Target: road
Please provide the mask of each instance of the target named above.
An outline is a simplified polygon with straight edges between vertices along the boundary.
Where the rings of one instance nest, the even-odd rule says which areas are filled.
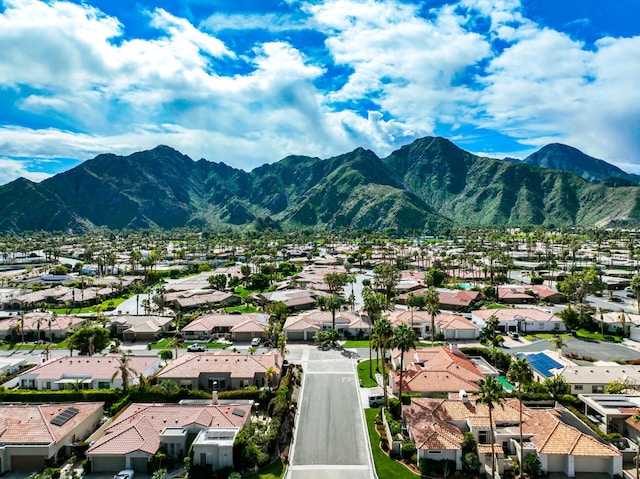
[[[296,426],[290,466],[287,472],[287,479],[336,479],[348,477],[350,479],[372,479],[376,477],[373,471],[370,453],[370,448],[364,418],[354,360],[345,358],[339,351],[322,351],[307,347],[302,350],[300,359],[304,372],[304,379]]]
[[[580,356],[592,356],[604,361],[610,361],[614,359],[629,360],[638,358],[638,350],[619,344],[609,342],[587,341],[571,337],[563,338],[563,340],[567,345],[561,349],[564,355],[574,353]],[[517,346],[512,346],[504,351],[514,355],[520,352],[535,352],[545,350],[551,350],[555,347],[546,340],[540,340],[527,345]]]

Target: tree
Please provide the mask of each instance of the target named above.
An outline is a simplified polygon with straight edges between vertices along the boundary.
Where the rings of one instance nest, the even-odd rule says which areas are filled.
[[[636,297],[638,312],[639,315],[640,313],[640,274],[638,274],[633,277],[630,285],[633,292],[635,293]]]
[[[271,342],[275,345],[279,334],[288,316],[288,309],[285,303],[281,302],[272,302],[265,305],[265,310],[269,315],[269,330],[267,334]]]
[[[372,347],[371,343],[373,326],[386,306],[386,297],[380,293],[375,293],[369,288],[363,288],[363,300],[364,302],[363,309],[367,312],[370,326],[369,343],[369,367],[370,377],[373,377],[372,366],[371,362],[372,358]]]
[[[169,345],[175,347],[175,358],[178,358],[178,348],[184,344],[184,339],[182,334],[180,331],[176,331],[172,337],[169,343]]]
[[[336,311],[339,310],[344,303],[344,299],[340,296],[334,294],[326,298],[325,303],[325,307],[332,312],[332,329],[336,331]]]
[[[173,359],[173,352],[168,349],[164,349],[158,352],[159,356],[165,363]]]
[[[250,280],[249,289],[263,291],[269,287],[270,281],[269,277],[262,273],[257,273],[250,276]]]
[[[431,343],[433,347],[435,336],[435,317],[440,314],[440,310],[439,295],[436,289],[432,286],[425,291],[424,297],[424,302],[425,308],[431,318]]]
[[[579,314],[576,310],[571,307],[571,303],[565,309],[555,314],[562,319],[565,326],[568,331],[577,330],[580,326],[581,320]]]
[[[554,348],[559,355],[562,355],[562,348],[566,346],[566,344],[561,336],[553,336],[555,337],[549,339],[548,342],[552,344]]]
[[[442,270],[435,268],[431,268],[425,275],[425,281],[428,286],[439,287],[441,286],[445,279],[445,274]]]
[[[570,387],[563,376],[559,375],[555,375],[550,378],[546,378],[543,382],[543,386],[547,393],[556,401],[558,401],[560,397],[570,392]]]
[[[414,349],[416,345],[416,339],[414,330],[405,323],[401,323],[397,327],[393,329],[393,346],[399,349],[401,353],[400,360],[399,396],[399,398],[402,403],[403,384],[404,362],[404,354],[411,349]]]
[[[328,288],[330,294],[335,295],[341,295],[345,286],[349,283],[349,277],[348,273],[329,273],[324,276],[324,281]]]
[[[373,268],[374,277],[373,280],[374,287],[378,290],[382,291],[388,304],[390,303],[394,293],[394,289],[400,280],[401,278],[401,272],[395,265],[385,264],[380,264]]]
[[[223,291],[227,284],[227,276],[224,274],[215,274],[208,277],[208,282],[212,288],[219,291]]]
[[[412,330],[414,325],[413,319],[413,315],[414,309],[417,305],[418,307],[419,302],[417,298],[413,293],[414,292],[409,292],[405,303],[408,308],[409,308],[411,321],[411,322],[410,326]]]
[[[105,328],[97,326],[85,326],[76,330],[69,336],[68,341],[78,350],[80,355],[88,355],[92,351],[100,351],[107,347],[110,341],[109,336],[109,330]]]
[[[271,387],[275,385],[275,381],[279,372],[279,370],[273,366],[271,366],[265,370],[265,387],[267,388]]]
[[[120,376],[122,380],[123,384],[122,388],[125,393],[128,391],[129,381],[131,377],[136,377],[134,376],[138,373],[130,367],[130,357],[123,353],[117,360],[119,364],[116,371],[112,376],[111,381],[113,381],[116,377]]]
[[[601,278],[601,273],[599,269],[593,267],[586,270],[574,272],[563,280],[557,283],[558,290],[563,293],[568,297],[579,303],[583,303],[586,295],[597,291],[601,291],[605,286]]]
[[[484,404],[488,410],[490,430],[491,453],[492,461],[491,469],[493,478],[497,477],[496,472],[497,467],[496,463],[493,413],[496,404],[500,404],[500,401],[503,396],[503,389],[498,379],[493,376],[487,376],[486,379],[480,379],[478,382],[478,388],[476,402],[478,404]]]
[[[520,467],[522,472],[525,472],[524,463],[523,430],[522,432],[523,418],[522,389],[533,381],[533,375],[525,357],[517,357],[512,360],[507,375],[507,379],[511,382],[517,384],[517,391],[519,403],[519,422],[520,456]]]
[[[387,384],[386,385],[387,377],[385,366],[386,360],[386,351],[392,346],[393,334],[393,329],[389,320],[386,316],[375,322],[374,329],[374,335],[377,337],[382,359],[382,370],[383,384],[384,404],[386,409],[388,401]]]

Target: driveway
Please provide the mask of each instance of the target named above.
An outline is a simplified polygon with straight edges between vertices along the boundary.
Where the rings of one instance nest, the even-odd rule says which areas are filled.
[[[368,437],[365,426],[363,410],[360,406],[359,390],[354,360],[345,358],[339,351],[319,351],[311,346],[302,351],[301,363],[305,372],[292,452],[287,478],[292,479],[337,479],[347,477],[351,479],[371,479],[375,477],[372,467]]]

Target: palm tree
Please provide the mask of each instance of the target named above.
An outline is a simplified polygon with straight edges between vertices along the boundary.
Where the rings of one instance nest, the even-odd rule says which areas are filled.
[[[400,361],[399,399],[402,403],[403,382],[404,364],[404,356],[407,351],[416,347],[416,341],[415,332],[405,323],[400,323],[393,331],[393,345],[401,351]]]
[[[327,308],[331,311],[332,315],[332,329],[336,330],[336,311],[340,309],[340,308],[344,303],[344,299],[340,296],[334,294],[327,298],[325,303]]]
[[[491,468],[492,472],[492,477],[496,478],[496,464],[494,431],[493,418],[493,409],[495,408],[495,404],[500,404],[500,401],[503,395],[503,389],[498,379],[493,376],[487,376],[486,379],[480,379],[478,382],[478,389],[477,393],[476,404],[483,404],[487,407],[489,416],[490,437],[492,462]]]
[[[520,447],[520,463],[521,477],[524,472],[524,462],[523,433],[522,428],[523,418],[522,389],[533,381],[533,375],[525,358],[523,357],[518,357],[511,361],[507,374],[507,379],[511,382],[517,384],[517,391],[519,403],[519,425]]]
[[[415,294],[414,296],[413,292],[409,292],[405,303],[408,308],[409,308],[411,321],[410,320],[411,325],[411,329],[413,329],[414,321],[413,316],[414,308],[417,304]]]
[[[363,309],[368,313],[370,329],[369,338],[369,367],[370,377],[373,377],[372,366],[372,345],[371,343],[373,338],[372,327],[384,309],[386,304],[386,297],[380,293],[374,293],[370,288],[366,287],[363,291],[363,298],[364,304]]]
[[[566,346],[566,344],[563,339],[563,338],[559,336],[555,336],[555,337],[548,339],[549,343],[553,344],[556,351],[561,357],[562,353],[562,348]]]
[[[138,373],[130,367],[130,357],[123,353],[117,360],[119,364],[116,371],[112,376],[111,381],[113,381],[119,374],[123,383],[122,389],[125,394],[128,390],[128,383],[130,378],[135,376]]]
[[[384,406],[387,407],[388,397],[387,391],[385,363],[386,356],[386,352],[392,344],[393,334],[393,329],[388,318],[384,317],[375,322],[374,328],[374,334],[378,340],[378,345],[381,351],[382,363],[383,390],[384,398]]]
[[[278,373],[278,369],[273,366],[271,366],[265,370],[265,387],[267,388],[271,386],[275,383],[275,377],[276,379]]]
[[[171,339],[169,343],[171,347],[172,346],[175,347],[175,357],[177,360],[178,356],[178,347],[184,344],[183,334],[179,331],[176,331]]]
[[[638,314],[640,314],[640,275],[635,275],[632,279],[631,284],[631,288],[634,292],[636,296],[637,305],[638,309]]]
[[[433,347],[435,336],[435,317],[440,314],[440,309],[439,296],[437,290],[431,285],[426,291],[424,295],[424,303],[426,311],[430,314],[431,318],[431,344]]]

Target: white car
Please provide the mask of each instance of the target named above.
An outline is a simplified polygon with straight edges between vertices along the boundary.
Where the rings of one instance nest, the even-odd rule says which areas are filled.
[[[124,469],[126,470],[122,470],[115,475],[114,474],[113,479],[133,479],[135,475],[134,471],[130,469]]]
[[[260,337],[256,337],[251,340],[251,346],[256,347],[260,345],[262,341]]]

